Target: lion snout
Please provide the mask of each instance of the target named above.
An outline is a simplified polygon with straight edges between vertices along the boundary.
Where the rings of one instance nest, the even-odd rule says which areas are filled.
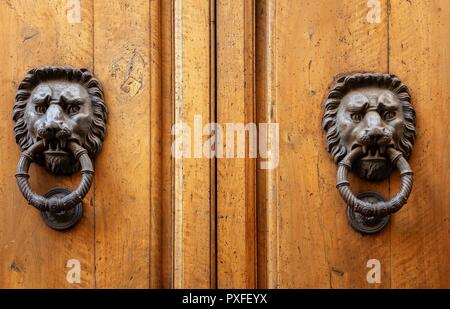
[[[376,127],[372,128],[368,128],[361,130],[359,134],[358,135],[358,141],[361,145],[370,146],[386,146],[390,144],[392,140],[393,135],[391,131],[384,127]]]
[[[72,134],[71,130],[64,123],[55,121],[53,122],[47,122],[42,125],[37,131],[38,136],[43,139],[49,140],[58,139],[65,139],[69,138]]]

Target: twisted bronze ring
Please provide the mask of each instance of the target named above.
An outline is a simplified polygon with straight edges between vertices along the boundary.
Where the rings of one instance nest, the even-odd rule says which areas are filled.
[[[74,141],[69,141],[67,146],[77,160],[80,161],[82,178],[80,184],[74,191],[63,197],[53,197],[49,199],[34,192],[33,191],[29,183],[29,168],[34,159],[35,155],[43,151],[44,149],[44,143],[42,139],[34,144],[28,149],[22,153],[18,163],[16,175],[17,183],[22,194],[31,206],[32,205],[43,212],[47,211],[52,213],[56,213],[69,210],[81,203],[83,199],[90,189],[94,176],[94,171],[91,159],[89,157],[87,150]]]
[[[367,202],[357,198],[350,189],[350,184],[348,180],[348,173],[356,159],[360,158],[363,154],[362,147],[356,147],[340,162],[337,172],[337,182],[336,186],[339,191],[341,196],[351,210],[364,216],[365,217],[370,217],[381,218],[396,212],[401,209],[404,204],[406,204],[412,189],[413,181],[413,173],[408,163],[401,152],[391,147],[387,148],[387,154],[390,161],[399,169],[401,180],[401,186],[399,191],[394,197],[387,201],[380,201],[373,203]]]

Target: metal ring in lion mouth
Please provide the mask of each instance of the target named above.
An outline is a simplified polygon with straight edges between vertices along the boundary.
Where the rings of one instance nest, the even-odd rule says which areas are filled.
[[[44,148],[44,142],[41,140],[34,144],[27,150],[22,153],[18,163],[16,175],[17,183],[22,194],[31,206],[32,205],[41,211],[48,211],[54,213],[68,210],[80,203],[88,192],[92,184],[94,176],[94,171],[91,159],[90,159],[86,149],[85,149],[74,141],[70,141],[67,146],[69,150],[73,153],[74,157],[80,162],[82,178],[78,187],[72,192],[64,197],[48,199],[34,192],[33,191],[29,183],[29,168],[34,159],[35,154],[43,152]]]
[[[348,171],[352,169],[352,164],[363,155],[362,147],[357,147],[350,152],[346,156],[339,164],[337,172],[337,184],[336,184],[341,196],[348,206],[354,211],[366,217],[373,217],[380,218],[396,212],[401,209],[404,204],[406,204],[412,189],[413,181],[413,173],[408,163],[400,151],[398,151],[391,147],[387,149],[387,154],[390,161],[399,169],[401,180],[401,186],[399,191],[394,197],[387,201],[381,201],[374,203],[368,203],[357,198],[350,189],[350,184],[348,180]]]

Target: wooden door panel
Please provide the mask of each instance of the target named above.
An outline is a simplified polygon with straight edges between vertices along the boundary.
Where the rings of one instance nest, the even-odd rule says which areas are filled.
[[[360,70],[387,71],[387,19],[383,18],[381,24],[369,24],[366,19],[367,9],[366,3],[359,1],[331,2],[325,1],[263,1],[257,3],[257,47],[258,51],[257,64],[258,93],[257,106],[265,105],[268,116],[263,119],[280,123],[280,161],[278,169],[260,173],[259,180],[261,192],[262,223],[265,228],[265,241],[258,250],[263,250],[260,263],[267,276],[259,285],[271,287],[345,287],[368,286],[365,279],[367,259],[377,258],[383,262],[383,281],[380,287],[389,287],[389,228],[376,236],[362,236],[349,228],[345,213],[345,206],[335,188],[336,167],[325,149],[321,121],[325,91],[338,73]],[[357,190],[361,188],[375,190],[388,195],[388,184],[378,184],[362,183],[352,178],[352,184]]]
[[[410,87],[417,116],[417,139],[411,160],[411,165],[414,171],[414,188],[407,206],[395,215],[391,227],[391,279],[393,287],[426,288],[448,288],[450,284],[450,263],[448,257],[450,253],[450,193],[448,187],[450,179],[450,162],[448,152],[450,141],[449,135],[450,123],[448,119],[450,92],[450,63],[448,52],[450,45],[449,35],[450,5],[448,1],[416,1],[412,3],[401,1],[391,3],[389,62],[391,71],[399,75]],[[393,178],[392,191],[398,190],[399,185],[398,178]]]
[[[280,164],[278,170],[258,171],[258,285],[272,287],[449,287],[449,262],[445,258],[448,254],[448,212],[449,206],[445,184],[450,164],[444,151],[437,154],[434,149],[446,149],[448,145],[448,121],[444,120],[448,95],[448,57],[444,51],[448,44],[448,16],[450,8],[444,1],[427,1],[420,4],[407,1],[380,1],[381,17],[379,24],[370,22],[368,16],[370,9],[365,1],[268,1],[256,2],[256,107],[262,114],[258,120],[279,122],[280,126]],[[390,225],[377,235],[364,236],[351,229],[347,222],[344,204],[335,188],[336,166],[324,148],[324,135],[321,128],[324,95],[334,76],[351,71],[367,71],[390,72],[396,74],[410,87],[418,120],[418,136],[411,164],[416,176],[413,193],[406,207],[393,216]],[[373,184],[354,177],[350,180],[355,191],[375,190],[386,196],[393,196],[399,188],[399,176],[395,172],[388,181]],[[365,276],[369,270],[366,265],[369,259],[378,259],[381,264],[381,284],[369,284]]]
[[[150,194],[150,88],[150,30],[149,1],[95,1],[93,9],[95,22],[93,30],[95,34],[94,67],[97,78],[101,81],[105,91],[105,97],[109,110],[108,129],[103,149],[96,162],[95,193],[95,215],[96,283],[97,287],[139,287],[144,288],[149,286]],[[121,16],[121,22],[117,21],[117,16]]]
[[[66,1],[0,1],[0,28],[5,33],[0,38],[0,62],[1,116],[0,127],[1,131],[0,168],[0,188],[2,197],[0,213],[0,287],[71,287],[66,278],[66,262],[71,259],[77,259],[81,265],[81,282],[75,287],[94,287],[94,195],[92,190],[85,198],[83,219],[75,229],[62,233],[49,229],[41,219],[39,212],[28,205],[18,189],[14,177],[19,155],[19,149],[14,140],[13,127],[11,116],[17,86],[30,68],[45,65],[69,65],[93,68],[93,26],[92,1],[82,1],[80,11],[82,18],[82,23],[69,23],[66,13]],[[39,194],[43,194],[53,187],[58,186],[75,187],[79,182],[79,175],[72,177],[55,177],[48,174],[43,168],[33,165],[30,170],[31,178],[31,185]]]
[[[217,279],[219,288],[251,288],[256,286],[256,168],[256,158],[217,158]],[[217,122],[223,126],[227,123],[238,123],[243,124],[254,123],[256,119],[254,85],[254,1],[244,1],[222,0],[217,2],[217,36],[216,40],[217,48]],[[225,131],[227,136],[233,132]],[[225,143],[224,148],[230,146]]]
[[[215,229],[214,193],[213,188],[214,162],[205,157],[195,158],[193,150],[190,157],[173,159],[173,213],[172,217],[173,227],[173,287],[178,288],[209,288],[215,285],[214,273],[215,245],[214,239]],[[211,40],[213,33],[211,26],[213,18],[213,2],[189,0],[190,1],[175,0],[173,28],[175,53],[174,58],[174,74],[173,78],[174,108],[173,115],[175,123],[184,123],[194,129],[194,117],[201,117],[203,124],[211,122],[214,114],[213,93],[211,89],[214,83],[213,57],[211,51]]]
[[[0,211],[0,287],[120,287],[124,288],[147,287],[214,287],[214,202],[212,187],[213,165],[210,160],[173,160],[171,155],[172,125],[175,121],[184,121],[192,126],[194,115],[202,115],[206,123],[213,114],[213,54],[211,50],[213,1],[77,1],[45,1],[0,1],[0,26],[8,34],[1,37],[0,63],[2,112],[0,189],[4,197]],[[38,212],[26,203],[16,186],[14,175],[20,152],[14,141],[13,123],[10,117],[17,85],[29,69],[45,65],[67,65],[90,68],[103,85],[109,115],[106,136],[102,151],[95,161],[95,182],[85,199],[83,219],[71,230],[64,232],[53,231],[42,222]],[[31,185],[40,194],[54,186],[76,187],[80,176],[56,177],[33,165]],[[67,281],[67,262],[76,258],[81,264],[81,282],[72,284]]]

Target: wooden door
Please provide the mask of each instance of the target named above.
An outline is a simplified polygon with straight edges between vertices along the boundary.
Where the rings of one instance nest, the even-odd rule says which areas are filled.
[[[217,16],[218,99],[217,106],[218,118],[279,123],[279,165],[277,169],[263,170],[249,162],[218,163],[217,195],[218,227],[218,286],[222,287],[323,288],[365,287],[369,288],[450,287],[449,195],[448,182],[450,163],[446,150],[449,146],[448,121],[450,83],[449,76],[450,63],[447,51],[450,46],[449,33],[450,6],[447,1],[360,1],[324,1],[264,0],[255,2],[252,10],[250,2],[219,1]],[[398,75],[410,88],[417,115],[417,138],[410,163],[415,173],[414,189],[406,206],[393,216],[388,227],[378,234],[367,236],[353,230],[347,222],[345,205],[335,187],[336,166],[326,150],[321,121],[327,90],[336,75],[356,71],[388,72]],[[354,177],[350,180],[355,191],[374,190],[387,197],[395,195],[399,187],[399,175],[394,173],[387,181],[373,183]],[[378,284],[366,279],[374,258],[379,261],[380,279]],[[256,212],[254,204],[256,189]]]
[[[212,287],[214,283],[214,223],[212,177],[213,162],[209,160],[173,160],[171,154],[171,124],[176,121],[191,121],[194,114],[202,115],[206,122],[213,113],[211,85],[213,76],[211,47],[213,6],[211,1],[168,1],[124,0],[118,1],[64,0],[40,1],[0,1],[0,28],[3,33],[0,40],[0,64],[1,114],[0,187],[2,198],[0,212],[0,287],[123,287],[128,288],[167,287]],[[15,143],[11,113],[18,84],[30,68],[45,65],[66,65],[89,68],[102,84],[109,113],[105,140],[102,151],[95,161],[95,182],[84,202],[84,217],[74,228],[64,232],[57,232],[47,227],[40,218],[38,211],[27,205],[16,186],[14,176],[20,150]],[[41,195],[54,186],[75,187],[80,177],[56,177],[48,174],[45,169],[33,165],[30,171],[32,188]],[[80,263],[80,282],[69,282],[66,278],[74,259]]]
[[[243,288],[440,287],[450,287],[450,201],[449,181],[450,165],[446,151],[450,146],[448,112],[450,86],[449,35],[450,5],[444,0],[369,0],[321,1],[299,0],[123,0],[117,1],[95,0],[8,1],[0,1],[0,118],[0,287],[129,288]],[[89,68],[102,83],[109,112],[106,136],[102,150],[95,160],[95,183],[84,200],[84,218],[73,228],[64,232],[54,231],[45,225],[36,209],[29,206],[18,190],[14,175],[20,152],[14,138],[11,112],[18,84],[29,69],[44,65],[66,65]],[[326,91],[336,75],[354,71],[371,71],[395,73],[409,86],[417,116],[417,138],[410,164],[415,173],[414,188],[407,205],[393,216],[388,227],[376,235],[366,236],[353,230],[347,223],[344,203],[335,187],[336,166],[326,150],[321,122]],[[199,117],[203,123],[279,124],[279,137],[266,133],[259,142],[278,145],[279,160],[275,169],[260,169],[265,158],[248,156],[250,145],[245,146],[247,156],[243,158],[209,158],[202,155],[173,157],[174,125],[182,123],[195,130]],[[34,164],[30,170],[32,187],[41,195],[55,186],[76,187],[80,177],[55,177]],[[351,177],[353,190],[374,190],[388,197],[399,189],[399,176],[394,173],[387,181],[373,183]],[[380,263],[381,283],[367,282],[368,261],[375,259]],[[80,263],[80,282],[67,280],[74,260]],[[210,137],[205,133],[200,144]]]

